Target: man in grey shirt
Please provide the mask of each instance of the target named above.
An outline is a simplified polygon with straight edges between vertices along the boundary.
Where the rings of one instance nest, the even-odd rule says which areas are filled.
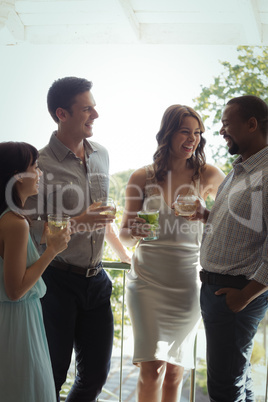
[[[73,77],[65,77],[54,82],[49,90],[47,98],[48,109],[59,129],[52,134],[49,144],[40,151],[39,166],[43,173],[43,179],[38,196],[30,200],[26,207],[32,216],[32,233],[41,253],[44,249],[43,243],[44,222],[49,213],[65,213],[71,216],[71,227],[72,235],[67,249],[54,259],[42,277],[47,285],[47,292],[42,301],[44,319],[50,352],[58,401],[60,401],[60,389],[66,378],[71,359],[73,346],[76,354],[77,375],[73,386],[67,398],[67,402],[84,402],[95,401],[105,382],[109,371],[113,339],[113,317],[110,304],[112,284],[101,264],[104,242],[105,228],[108,228],[115,217],[107,214],[102,215],[103,209],[96,201],[101,197],[107,197],[109,188],[109,162],[107,150],[103,146],[88,140],[92,135],[92,128],[94,121],[98,116],[91,90],[92,83],[84,79]],[[123,260],[128,262],[128,257],[118,239],[109,231],[108,238]]]

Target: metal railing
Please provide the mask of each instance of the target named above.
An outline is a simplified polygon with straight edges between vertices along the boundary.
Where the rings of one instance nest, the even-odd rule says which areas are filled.
[[[118,270],[122,270],[123,272],[123,278],[122,289],[123,291],[122,302],[121,323],[122,321],[121,328],[121,334],[120,347],[121,351],[120,356],[120,366],[119,387],[119,397],[118,402],[122,402],[122,389],[123,367],[123,349],[124,341],[123,343],[124,337],[124,329],[125,307],[125,291],[126,275],[126,271],[130,270],[130,265],[125,263],[117,262],[113,262],[103,261],[103,267],[106,269]],[[104,392],[105,390],[105,386],[103,390]],[[103,400],[97,400],[100,402]]]

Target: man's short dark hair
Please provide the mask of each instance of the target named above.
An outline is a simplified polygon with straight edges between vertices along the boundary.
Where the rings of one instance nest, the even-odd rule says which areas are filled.
[[[227,105],[237,104],[239,107],[239,112],[241,116],[245,121],[250,119],[251,117],[255,117],[258,123],[258,127],[265,137],[268,133],[268,105],[260,98],[256,96],[252,95],[245,95],[238,97],[234,98],[227,102]]]
[[[56,110],[60,107],[66,110],[71,114],[71,108],[75,100],[76,95],[91,90],[92,86],[92,82],[82,78],[72,77],[66,77],[54,81],[49,90],[47,96],[47,104],[49,112],[56,123],[60,122],[56,114]]]

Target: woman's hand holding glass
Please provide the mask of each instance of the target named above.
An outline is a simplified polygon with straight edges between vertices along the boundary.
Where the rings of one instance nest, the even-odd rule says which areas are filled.
[[[137,239],[138,240],[148,237],[150,234],[151,229],[151,225],[144,219],[143,218],[135,217],[135,218],[130,228],[131,230],[131,235],[132,237]]]
[[[196,209],[194,214],[186,218],[186,219],[194,221],[199,220],[204,223],[206,223],[207,220],[210,212],[206,207],[205,201],[201,197],[197,197],[199,198],[195,201],[196,205]]]
[[[199,196],[188,196],[184,197],[179,195],[176,200],[173,204],[172,207],[176,216],[183,216],[185,219],[194,221],[199,220],[205,223],[207,219],[209,212],[206,208],[206,205],[204,199]]]
[[[70,225],[68,222],[68,225],[62,229],[59,230],[55,232],[51,232],[47,224],[45,231],[47,249],[51,249],[54,253],[56,255],[61,252],[65,250],[68,246],[68,242],[69,242],[71,238],[70,234],[71,235]]]

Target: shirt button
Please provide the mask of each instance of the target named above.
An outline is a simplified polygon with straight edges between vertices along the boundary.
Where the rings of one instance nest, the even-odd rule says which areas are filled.
[[[93,240],[93,244],[97,243],[95,242],[97,241]]]
[[[82,163],[84,162],[80,161],[80,165],[84,164]]]

